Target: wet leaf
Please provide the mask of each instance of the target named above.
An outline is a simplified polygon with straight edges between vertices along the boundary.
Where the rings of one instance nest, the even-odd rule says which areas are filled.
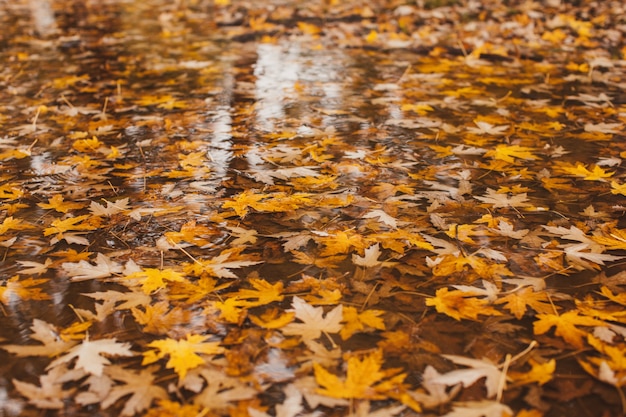
[[[47,368],[50,369],[71,361],[76,358],[75,369],[82,369],[86,372],[98,376],[102,375],[105,366],[111,363],[104,355],[109,356],[132,356],[136,354],[131,351],[129,343],[120,343],[113,339],[101,339],[93,341],[86,339],[79,344],[70,349],[66,354],[54,360]]]
[[[211,355],[219,354],[223,352],[224,348],[220,346],[219,342],[206,342],[209,337],[201,335],[193,335],[189,334],[185,339],[176,340],[172,339],[166,339],[156,340],[146,345],[153,350],[148,350],[143,353],[143,365],[151,364],[167,356],[170,357],[165,367],[172,368],[176,372],[181,380],[184,379],[188,371],[197,367],[205,363],[205,360],[198,354]]]

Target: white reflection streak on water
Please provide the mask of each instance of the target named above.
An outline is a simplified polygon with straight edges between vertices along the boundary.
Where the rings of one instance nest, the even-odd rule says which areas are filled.
[[[231,142],[232,119],[231,114],[232,108],[228,106],[222,106],[217,109],[215,118],[212,124],[211,148],[208,154],[211,161],[215,176],[220,180],[224,179],[227,173],[228,164],[232,156],[232,140]]]
[[[55,17],[49,0],[30,0],[28,2],[34,27],[37,33],[43,36],[47,36],[53,34],[57,29]]]
[[[322,56],[310,51],[310,47],[301,45],[294,40],[287,45],[281,44],[259,44],[257,48],[257,61],[254,73],[256,77],[255,94],[257,101],[255,108],[257,126],[263,130],[270,132],[276,130],[276,123],[289,116],[285,112],[285,108],[288,104],[301,111],[295,116],[305,124],[316,117],[315,113],[307,114],[313,109],[301,104],[299,96],[299,92],[294,89],[295,85],[298,81],[305,83],[305,94],[309,97],[319,97],[319,103],[312,103],[312,106],[331,113],[322,116],[322,127],[326,128],[336,123],[336,117],[332,115],[333,111],[346,110],[344,102],[347,70],[346,56],[339,54],[329,54],[327,50]]]
[[[286,50],[280,45],[260,43],[257,48],[257,60],[254,72],[256,79],[255,87],[256,105],[256,115],[258,126],[269,133],[275,129],[274,119],[282,119],[285,115],[284,108],[285,100],[289,91],[293,89],[294,84],[299,80],[301,69],[300,47],[296,44],[292,45]]]

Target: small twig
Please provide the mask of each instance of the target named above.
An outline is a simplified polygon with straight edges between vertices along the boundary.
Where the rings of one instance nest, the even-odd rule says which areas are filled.
[[[497,402],[500,402],[502,398],[503,392],[505,388],[506,382],[506,375],[510,364],[512,360],[511,355],[507,354],[504,362],[502,372],[499,379],[498,384],[496,399]]]
[[[371,297],[377,288],[380,283],[378,282],[376,282],[372,287],[372,288],[369,292],[366,298],[362,304],[360,308],[361,313],[366,307]]]
[[[538,344],[539,343],[534,340],[533,340],[526,349],[516,355],[510,359],[510,363],[512,363],[524,356],[537,346]]]
[[[336,348],[338,347],[331,337],[326,331],[322,331],[323,333],[327,338],[331,344],[332,348]]]
[[[83,317],[78,313],[76,309],[72,304],[68,304],[68,306],[74,313],[77,317],[81,323],[84,323],[85,321]]]
[[[41,106],[40,105],[37,109],[37,110],[32,123],[32,127],[33,131],[35,131],[37,127],[37,121],[40,114],[41,108]]]
[[[102,120],[106,120],[107,118],[106,113],[108,102],[108,97],[105,97],[105,100],[102,111],[101,112],[101,118]]]

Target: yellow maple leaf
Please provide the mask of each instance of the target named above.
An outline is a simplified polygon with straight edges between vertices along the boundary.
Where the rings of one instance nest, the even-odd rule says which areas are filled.
[[[291,184],[293,184],[295,188],[299,190],[309,189],[328,189],[335,190],[340,184],[336,181],[339,175],[320,175],[316,176],[295,177],[290,179]]]
[[[314,290],[310,293],[302,296],[309,304],[314,305],[337,305],[342,297],[342,292],[338,289],[328,290],[330,289],[319,288],[321,289]]]
[[[471,292],[456,290],[451,291],[446,287],[437,290],[435,296],[426,299],[426,305],[435,307],[437,312],[445,314],[457,320],[466,319],[477,320],[479,315],[486,315],[497,316],[502,314],[489,305],[489,301],[486,299],[475,298]]]
[[[592,170],[590,170],[584,165],[579,163],[575,167],[565,166],[561,167],[561,170],[566,173],[574,176],[581,177],[585,180],[592,181],[605,181],[605,178],[611,177],[616,172],[607,172],[599,166],[594,165]]]
[[[369,239],[381,242],[383,248],[390,249],[400,254],[404,254],[406,249],[411,247],[421,249],[430,250],[434,250],[434,247],[423,238],[418,232],[403,228],[375,234],[368,237],[371,238]]]
[[[152,305],[144,305],[144,311],[135,307],[131,308],[131,312],[137,323],[143,326],[142,331],[148,333],[161,334],[165,334],[175,326],[189,321],[190,316],[188,312],[183,310],[177,306],[172,308],[170,301],[162,301]]]
[[[171,243],[179,243],[183,241],[198,246],[203,246],[210,243],[209,236],[213,236],[220,233],[216,230],[206,226],[197,224],[196,220],[192,220],[180,226],[181,228],[179,232],[172,231],[163,233]]]
[[[346,259],[345,255],[332,256],[326,257],[315,257],[307,253],[293,250],[291,253],[294,257],[293,261],[300,264],[309,265],[314,265],[320,268],[336,268],[338,263]]]
[[[248,289],[241,289],[237,292],[229,295],[242,300],[247,300],[242,304],[246,307],[254,307],[268,304],[275,302],[282,301],[284,297],[283,293],[284,285],[282,281],[278,281],[274,284],[272,284],[263,279],[251,278],[249,281],[254,288],[254,290]]]
[[[89,84],[89,75],[85,74],[80,76],[73,74],[64,77],[56,78],[52,80],[52,87],[59,89],[66,89],[73,86],[78,83],[84,83]]]
[[[497,300],[494,304],[501,304],[506,303],[504,307],[510,311],[518,320],[523,317],[528,307],[529,307],[539,313],[549,313],[554,311],[552,306],[549,302],[549,298],[545,292],[535,292],[532,287],[525,287],[520,290],[507,295]]]
[[[480,226],[468,224],[464,224],[460,225],[456,224],[449,225],[449,230],[445,232],[449,237],[457,239],[462,242],[472,244],[477,243],[469,236],[489,236],[494,234],[486,230],[482,229],[476,230]]]
[[[14,184],[7,183],[0,185],[0,199],[8,199],[9,201],[17,199],[23,197],[24,193],[21,188]]]
[[[218,285],[217,280],[207,275],[202,275],[200,278],[192,282],[189,281],[177,282],[172,283],[169,287],[169,298],[175,300],[185,300],[189,303],[195,303],[203,299],[213,293],[229,287],[235,282],[233,281],[226,282]]]
[[[534,334],[539,335],[546,333],[553,327],[555,327],[555,335],[562,337],[567,342],[577,349],[582,349],[584,345],[583,339],[587,337],[587,332],[579,329],[575,326],[606,326],[605,322],[592,317],[580,316],[578,311],[572,310],[560,315],[555,314],[541,313],[536,316],[537,320],[533,323],[533,330]]]
[[[220,318],[230,323],[241,325],[245,319],[248,311],[245,305],[248,302],[239,299],[235,297],[226,298],[224,301],[214,302],[213,307],[220,311]]]
[[[171,401],[162,399],[158,401],[158,406],[150,408],[143,416],[146,417],[197,417],[203,415],[203,406],[199,404],[182,404],[177,401]]]
[[[536,409],[529,410],[525,409],[522,409],[517,413],[515,417],[543,417],[544,415],[545,414],[541,411]]]
[[[152,106],[156,105],[158,108],[167,109],[165,110],[182,109],[188,106],[184,101],[178,100],[171,95],[167,94],[165,95],[147,95],[142,97],[141,99],[137,100],[137,104],[141,106]]]
[[[19,275],[16,275],[4,281],[4,285],[0,285],[0,302],[7,305],[10,301],[21,300],[47,300],[52,298],[40,288],[36,286],[50,280],[46,278],[41,278],[37,279],[33,278],[20,279]]]
[[[283,327],[292,322],[295,317],[295,312],[282,312],[282,310],[278,308],[271,308],[259,316],[249,315],[248,318],[255,324],[261,327],[268,329],[278,329]]]
[[[439,158],[444,158],[449,156],[453,156],[454,154],[452,151],[452,146],[429,145],[428,145],[428,147],[435,151],[436,153],[436,157]]]
[[[254,257],[245,257],[240,253],[245,247],[239,247],[224,250],[216,257],[209,259],[197,259],[192,263],[184,263],[183,268],[184,272],[191,275],[198,276],[208,275],[223,278],[238,278],[230,269],[236,269],[259,264],[261,261],[250,260]]]
[[[369,329],[385,330],[385,324],[381,316],[385,312],[381,310],[367,310],[360,312],[354,307],[348,306],[344,306],[343,311],[343,316],[342,321],[345,322],[339,334],[344,341],[351,337],[354,333],[366,331]]]
[[[541,180],[542,186],[547,190],[552,192],[555,190],[573,190],[573,187],[569,179],[564,178],[542,177]]]
[[[517,129],[523,130],[527,130],[532,132],[536,132],[540,134],[548,135],[552,135],[554,133],[550,130],[555,131],[553,130],[559,131],[563,129],[565,125],[559,122],[549,122],[540,124],[529,122],[522,122],[517,125]]]
[[[314,203],[311,198],[311,194],[305,193],[297,193],[289,194],[282,192],[268,195],[266,199],[254,206],[256,210],[264,212],[281,212],[292,211]]]
[[[74,149],[80,152],[94,152],[105,145],[95,136],[91,137],[93,138],[81,139],[75,140],[72,146]]]
[[[222,208],[230,208],[234,209],[236,214],[241,218],[245,217],[248,212],[250,208],[254,208],[260,201],[266,197],[262,194],[256,193],[251,190],[246,190],[236,196],[231,198],[231,200],[223,203]]]
[[[12,204],[9,203],[5,204],[0,204],[0,210],[5,212],[7,216],[11,216],[16,213],[21,209],[30,207],[29,204],[21,203],[14,203]]]
[[[523,186],[520,184],[516,184],[512,186],[500,186],[496,192],[500,194],[517,194],[524,193],[532,191],[530,188]]]
[[[6,217],[0,225],[0,235],[4,234],[10,230],[17,230],[17,231],[21,230],[30,229],[35,227],[25,222],[21,219],[16,219],[11,216]]]
[[[47,209],[53,209],[58,212],[66,213],[72,210],[77,210],[83,208],[85,204],[74,202],[69,201],[65,201],[61,194],[55,194],[53,197],[49,198],[48,203],[38,203],[37,205],[42,208]]]
[[[191,169],[206,165],[207,163],[207,153],[202,151],[198,151],[194,152],[191,152],[187,154],[179,154],[178,157],[180,166],[184,169]]]
[[[378,36],[378,34],[375,30],[371,30],[367,36],[366,35],[365,39],[367,43],[371,43],[375,42]]]
[[[510,276],[514,274],[503,264],[491,262],[484,258],[478,256],[470,255],[467,256],[447,254],[442,256],[438,257],[438,261],[433,266],[432,271],[435,276],[448,276],[454,273],[472,272],[479,277],[484,278],[498,279],[502,276]]]
[[[587,341],[598,353],[602,354],[602,357],[588,356],[587,360],[579,358],[578,361],[586,372],[598,379],[619,388],[623,387],[626,383],[626,347],[623,343],[613,346],[602,341],[588,334]]]
[[[368,244],[362,236],[353,230],[347,230],[345,231],[339,231],[328,236],[318,238],[316,240],[325,246],[320,253],[320,256],[324,257],[329,256],[348,253],[353,246],[357,251],[361,252]]]
[[[301,21],[296,23],[298,27],[303,33],[315,36],[319,34],[321,30],[318,26],[305,22]]]
[[[611,184],[612,190],[611,188],[611,193],[614,194],[618,194],[625,195],[626,197],[626,183],[620,184],[616,181],[612,181]]]
[[[155,268],[148,268],[138,271],[125,276],[124,279],[138,280],[145,294],[150,294],[165,287],[165,281],[176,282],[182,282],[186,281],[185,277],[180,273],[168,268],[162,270]]]
[[[600,244],[606,246],[606,249],[613,250],[626,250],[626,229],[614,229],[610,231],[609,236],[591,236],[591,239]]]
[[[380,400],[388,398],[391,390],[399,388],[406,377],[404,373],[399,374],[399,369],[382,370],[383,354],[382,350],[378,349],[372,353],[364,355],[362,359],[354,355],[348,358],[346,377],[342,379],[328,371],[318,363],[313,363],[316,382],[322,387],[316,391],[320,394],[335,398],[358,399],[373,399]]]
[[[409,103],[401,105],[401,110],[404,111],[412,111],[419,114],[420,115],[424,116],[425,115],[429,112],[434,110],[433,107],[428,104],[424,103],[419,103],[407,104]]]
[[[86,321],[77,321],[73,323],[69,326],[60,330],[59,336],[63,341],[68,342],[74,340],[84,340],[87,336],[87,330],[92,326],[93,322],[88,320]]]
[[[498,144],[495,149],[488,151],[484,154],[487,157],[492,157],[497,160],[501,160],[510,163],[514,163],[516,158],[527,160],[539,159],[538,157],[532,154],[533,148],[526,147],[517,145]]]
[[[602,286],[601,290],[601,294],[612,301],[623,306],[626,306],[626,293],[614,294],[613,293],[608,287],[604,286]]]
[[[600,304],[601,308],[596,308],[599,304],[597,300],[592,297],[589,293],[584,300],[575,300],[576,308],[582,315],[593,317],[600,320],[607,321],[611,321],[619,323],[626,323],[626,309],[620,308],[617,309],[613,308],[607,308],[604,303]],[[616,297],[608,289],[604,291],[606,295]]]
[[[31,155],[31,151],[30,150],[26,148],[27,149],[11,149],[0,152],[0,161],[4,161],[12,159],[21,159],[26,158],[26,157]]]
[[[219,342],[204,342],[211,336],[189,334],[185,339],[177,340],[169,338],[151,342],[147,346],[154,349],[144,352],[142,365],[151,364],[169,355],[169,359],[166,365],[167,368],[172,369],[178,374],[181,380],[184,379],[188,371],[197,367],[205,363],[205,360],[198,354],[211,355],[220,354],[224,352],[224,348],[219,345]]]
[[[528,362],[531,366],[531,370],[527,372],[518,372],[512,371],[508,372],[507,376],[514,380],[517,385],[524,385],[532,383],[537,383],[542,385],[548,382],[552,379],[556,366],[556,360],[554,359],[541,363],[531,358]]]
[[[44,236],[48,236],[56,233],[58,240],[62,239],[64,233],[68,231],[80,231],[93,230],[97,228],[95,225],[88,223],[83,222],[91,217],[88,215],[81,215],[74,217],[70,217],[64,220],[60,219],[57,219],[52,222],[50,227],[44,229]]]

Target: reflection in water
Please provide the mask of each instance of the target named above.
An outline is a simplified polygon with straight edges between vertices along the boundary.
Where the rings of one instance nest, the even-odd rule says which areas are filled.
[[[49,0],[29,0],[29,8],[31,13],[33,24],[37,33],[42,36],[47,36],[56,32],[57,28],[55,17]]]
[[[257,128],[269,132],[283,128],[286,120],[292,117],[300,122],[302,129],[307,123],[322,129],[337,127],[337,114],[349,113],[348,97],[345,95],[354,93],[346,90],[352,83],[350,72],[355,63],[352,54],[342,53],[332,50],[314,50],[305,40],[295,39],[286,44],[260,43],[255,50],[258,57],[254,68],[255,84],[255,109]],[[320,120],[313,120],[317,116],[321,116]]]
[[[281,45],[262,43],[257,46],[258,59],[253,73],[257,77],[255,87],[257,124],[264,130],[270,132],[275,129],[274,120],[285,117],[284,107],[287,93],[293,90],[295,84],[299,79],[301,70],[300,59],[301,50],[297,42],[290,45],[287,50]]]
[[[216,180],[221,181],[225,180],[228,172],[228,166],[229,162],[232,158],[232,143],[231,138],[232,122],[232,118],[231,114],[232,108],[224,106],[220,106],[216,111],[216,115],[211,126],[211,137],[210,142],[211,146],[208,155],[212,163],[213,173]]]

